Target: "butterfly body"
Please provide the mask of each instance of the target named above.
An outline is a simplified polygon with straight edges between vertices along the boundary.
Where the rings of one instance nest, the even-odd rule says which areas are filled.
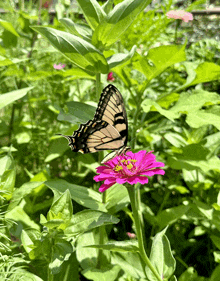
[[[69,145],[74,152],[89,153],[96,152],[102,150],[114,150],[115,154],[120,154],[129,149],[126,147],[128,134],[128,128],[127,117],[122,96],[116,87],[110,84],[106,87],[105,87],[100,97],[99,103],[93,119],[79,126],[78,130],[74,131],[72,136],[61,135],[68,139]],[[102,161],[106,162],[106,158]]]

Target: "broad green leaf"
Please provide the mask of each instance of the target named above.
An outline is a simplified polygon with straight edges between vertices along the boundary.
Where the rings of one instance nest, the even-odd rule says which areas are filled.
[[[169,241],[165,234],[166,228],[164,230],[156,234],[156,235],[153,240],[152,247],[151,246],[150,260],[152,264],[158,273],[161,278],[169,280],[170,276],[171,277],[174,272],[176,266],[176,262],[172,254]],[[150,281],[156,281],[158,280],[153,274],[149,267],[146,266],[146,274]]]
[[[73,101],[69,102],[67,102],[66,105],[68,109],[68,113],[64,113],[62,112],[59,114],[57,119],[60,121],[66,121],[70,122],[74,124],[79,123],[85,123],[89,120],[93,119],[95,112],[95,107],[92,106],[87,104]]]
[[[141,278],[143,278],[143,280],[146,280],[146,277],[144,272],[143,261],[142,261],[140,256],[139,253],[133,252],[124,252],[126,253],[120,252],[111,252],[112,259],[112,263],[114,264],[118,264],[124,271],[129,277],[129,275],[139,280]]]
[[[113,224],[117,224],[120,220],[111,215],[99,211],[89,210],[84,210],[73,215],[73,216],[69,225],[65,230],[65,234],[68,235],[79,235],[79,234],[94,228],[96,228],[103,225]]]
[[[53,245],[51,261],[49,264],[49,267],[52,273],[52,274],[56,274],[60,272],[62,268],[63,267],[61,267],[65,260],[68,260],[73,251],[73,247],[70,242],[64,240],[58,239],[60,240],[56,240],[55,244]]]
[[[211,276],[210,281],[219,281],[220,271],[220,265],[218,265],[214,270]]]
[[[14,35],[18,37],[20,37],[19,35],[13,26],[11,22],[8,22],[4,20],[0,19],[0,25],[5,29]]]
[[[102,244],[96,245],[88,245],[85,247],[90,247],[100,249],[111,251],[122,252],[139,252],[138,243],[137,241],[132,241],[128,240],[130,241],[121,241],[109,242],[105,244],[101,245]]]
[[[60,229],[65,229],[67,225],[72,217],[73,212],[73,208],[69,190],[67,189],[61,196],[54,201],[47,215],[47,219],[48,221],[56,219],[62,219],[64,222],[64,224],[59,226]]]
[[[133,63],[135,69],[136,69],[145,75],[148,83],[154,78],[161,74],[165,69],[172,65],[186,60],[185,47],[185,45],[171,45],[167,46],[162,46],[150,49],[147,55],[143,57],[139,55],[137,55],[138,60]]]
[[[108,241],[108,237],[105,231],[100,231],[101,229],[103,230],[104,228],[96,228],[94,229],[86,232],[77,237],[77,243],[76,247],[77,259],[80,263],[81,267],[86,270],[93,268],[97,268],[97,260],[99,253],[98,249],[84,247],[87,245],[100,243],[100,235],[102,232],[102,239],[104,243]],[[106,266],[110,264],[110,252],[108,251],[102,251],[102,257],[100,262],[101,266],[101,268]]]
[[[220,71],[220,66],[211,62],[203,62],[194,70],[195,74],[194,77],[196,78],[188,80],[187,81],[184,85],[183,85],[179,87],[176,91],[179,91],[189,87],[196,84],[208,82],[212,81],[217,80],[219,79]]]
[[[71,19],[67,18],[62,18],[64,19],[60,19],[60,21],[68,30],[70,32],[74,35],[79,36],[83,38],[88,41],[91,41],[92,35],[92,31],[90,27],[88,25],[84,24],[74,23]]]
[[[93,74],[96,73],[108,73],[108,66],[105,57],[101,54],[99,50],[95,48],[92,44],[79,37],[66,32],[60,31],[52,28],[35,26],[33,29],[38,32],[42,35],[59,51],[67,58],[80,68],[84,69],[88,72]]]
[[[60,73],[58,74],[64,77],[68,77],[69,75],[69,78],[66,78],[67,81],[83,78],[94,80],[96,79],[95,75],[92,75],[79,68],[74,68],[70,69],[63,71]]]
[[[114,7],[112,11],[110,11],[106,19],[99,24],[94,31],[92,41],[94,45],[101,49],[107,48],[117,41],[124,32],[125,32],[135,19],[138,14],[152,1],[150,0],[125,0]]]
[[[23,229],[21,233],[21,241],[24,248],[27,253],[31,253],[30,252],[33,248],[34,241],[37,239],[40,239],[40,231],[33,229],[25,230]]]
[[[31,219],[20,206],[16,206],[16,207],[5,214],[5,218],[10,219],[23,225],[23,229],[27,229],[32,228],[38,230],[40,230],[40,226]],[[21,232],[21,229],[20,230]]]
[[[12,198],[11,197],[13,193],[15,183],[16,175],[16,169],[13,157],[12,156],[10,151],[7,155],[1,158],[0,159],[0,185],[1,195],[8,200]]]
[[[194,112],[198,110],[202,107],[206,105],[214,105],[220,103],[220,97],[217,93],[205,91],[203,90],[196,90],[191,93],[187,92],[181,93],[180,97],[176,104],[171,108],[171,111],[177,113],[181,112],[186,114],[190,112]]]
[[[33,89],[33,87],[29,87],[25,88],[22,89],[18,90],[17,90],[3,94],[0,95],[0,109],[15,101],[16,100],[20,99],[26,95],[29,90]]]
[[[158,103],[154,101],[149,99],[145,99],[142,103],[141,105],[145,113],[146,112],[153,111],[157,111],[162,115],[169,119],[169,120],[174,121],[174,119],[178,118],[179,117],[179,113],[171,110],[167,110],[162,108]]]
[[[31,193],[36,188],[42,185],[43,183],[44,182],[40,182],[34,181],[36,182],[30,182],[24,183],[21,187],[17,188],[14,190],[12,199],[9,205],[8,210],[10,210],[14,208],[23,200],[25,196]]]
[[[70,257],[62,263],[62,270],[54,276],[57,276],[55,277],[54,277],[54,281],[60,281],[58,280],[67,281],[79,281],[79,264],[76,258],[76,252],[73,252]]]
[[[179,205],[181,206],[174,207],[167,209],[163,210],[157,217],[157,222],[161,230],[162,229],[166,226],[172,224],[179,219],[188,212],[188,210],[192,207],[189,205]]]
[[[210,235],[210,238],[216,247],[220,250],[220,237],[215,235]]]
[[[193,267],[189,267],[184,273],[182,273],[178,280],[179,281],[204,281],[203,279],[200,279],[197,273]],[[203,278],[202,276],[201,278]]]
[[[112,55],[111,57],[107,58],[108,66],[109,64],[109,69],[111,69],[117,66],[118,65],[125,63],[127,61],[132,58],[135,52],[136,48],[136,46],[133,46],[130,52],[127,54],[120,53]]]
[[[77,0],[77,1],[80,6],[87,21],[90,26],[93,30],[105,19],[106,15],[102,8],[96,0]]]
[[[213,253],[215,262],[218,263],[220,263],[220,251],[214,251]]]
[[[114,2],[114,0],[107,0],[102,6],[102,8],[107,15],[112,9]]]
[[[88,279],[86,280],[101,281],[114,281],[118,279],[119,273],[121,270],[120,266],[116,265],[111,265],[111,264],[109,265],[100,269],[93,267],[95,268],[84,269],[86,270],[82,271],[82,275]]]
[[[211,125],[215,126],[219,131],[220,129],[220,107],[218,106],[211,108],[208,110],[199,110],[195,112],[191,112],[187,115],[186,122],[193,128],[198,128],[207,125]]]
[[[189,170],[200,169],[205,172],[209,172],[207,171],[212,170],[220,171],[220,160],[218,157],[214,156],[210,158],[207,157],[209,153],[209,151],[204,149],[205,148],[198,144],[193,144],[182,148],[182,154],[173,154],[175,155],[169,157],[167,161],[167,165],[174,169],[184,169]]]
[[[180,134],[170,132],[170,133],[165,134],[164,137],[164,138],[174,146],[177,147],[182,147],[189,144],[187,142]]]
[[[108,211],[108,213],[112,214],[116,213],[120,210],[127,206],[129,203],[130,202],[127,190],[123,185],[116,184],[114,185],[106,191],[106,205],[105,203],[106,208]]]
[[[2,56],[0,56],[0,66],[9,66],[7,65],[17,64],[21,62],[27,61],[29,59],[21,59],[13,58],[9,59]]]
[[[18,41],[18,37],[16,36],[12,33],[5,29],[2,33],[1,35],[2,41],[3,39],[3,44],[5,48],[13,48],[17,47]]]
[[[71,196],[71,198],[79,204],[85,207],[90,208],[94,210],[100,210],[104,211],[105,209],[102,202],[101,198],[101,194],[91,189],[73,184],[71,184],[63,180],[53,180],[49,181],[46,181],[45,184],[46,185],[53,190],[54,189],[60,192],[64,192],[68,189],[69,189]]]

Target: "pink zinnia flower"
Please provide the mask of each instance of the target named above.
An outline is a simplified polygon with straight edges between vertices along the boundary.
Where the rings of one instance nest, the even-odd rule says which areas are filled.
[[[63,64],[59,63],[60,64],[55,64],[53,65],[54,69],[60,70],[61,69],[65,67],[66,65],[67,64]]]
[[[113,72],[110,72],[109,74],[108,72],[107,81],[114,81],[115,79],[113,76]]]
[[[164,167],[164,163],[160,162],[156,162],[156,156],[150,152],[147,153],[144,149],[134,154],[132,151],[128,151],[125,155],[120,155],[106,162],[103,166],[99,166],[96,171],[101,175],[97,175],[93,178],[96,182],[101,181],[105,182],[100,186],[99,191],[103,192],[109,188],[116,183],[122,184],[126,183],[133,184],[139,183],[143,184],[148,183],[148,179],[146,176],[150,177],[156,174],[164,175],[165,171],[161,169],[157,169],[156,167]]]
[[[185,22],[187,22],[191,20],[193,20],[193,15],[191,14],[192,13],[186,12],[183,10],[172,10],[166,13],[166,14],[168,18],[181,19]]]

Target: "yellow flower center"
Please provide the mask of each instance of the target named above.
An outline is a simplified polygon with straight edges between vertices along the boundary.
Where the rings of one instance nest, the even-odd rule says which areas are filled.
[[[130,170],[135,166],[132,164],[132,162],[135,163],[138,161],[135,159],[124,159],[121,161],[119,162],[123,165],[116,165],[114,169],[117,173],[118,172],[124,169],[122,168],[126,166],[127,169]]]

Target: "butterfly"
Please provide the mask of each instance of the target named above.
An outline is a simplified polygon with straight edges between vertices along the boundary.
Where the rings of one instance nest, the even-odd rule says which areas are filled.
[[[104,88],[101,94],[99,102],[93,120],[88,120],[85,124],[81,124],[78,129],[79,130],[74,131],[72,136],[65,135],[59,134],[68,139],[69,145],[74,152],[91,153],[103,150],[114,150],[110,153],[100,163],[104,163],[118,155],[125,153],[130,148],[126,146],[128,137],[128,127],[127,116],[124,104],[122,95],[116,87],[110,84]]]

